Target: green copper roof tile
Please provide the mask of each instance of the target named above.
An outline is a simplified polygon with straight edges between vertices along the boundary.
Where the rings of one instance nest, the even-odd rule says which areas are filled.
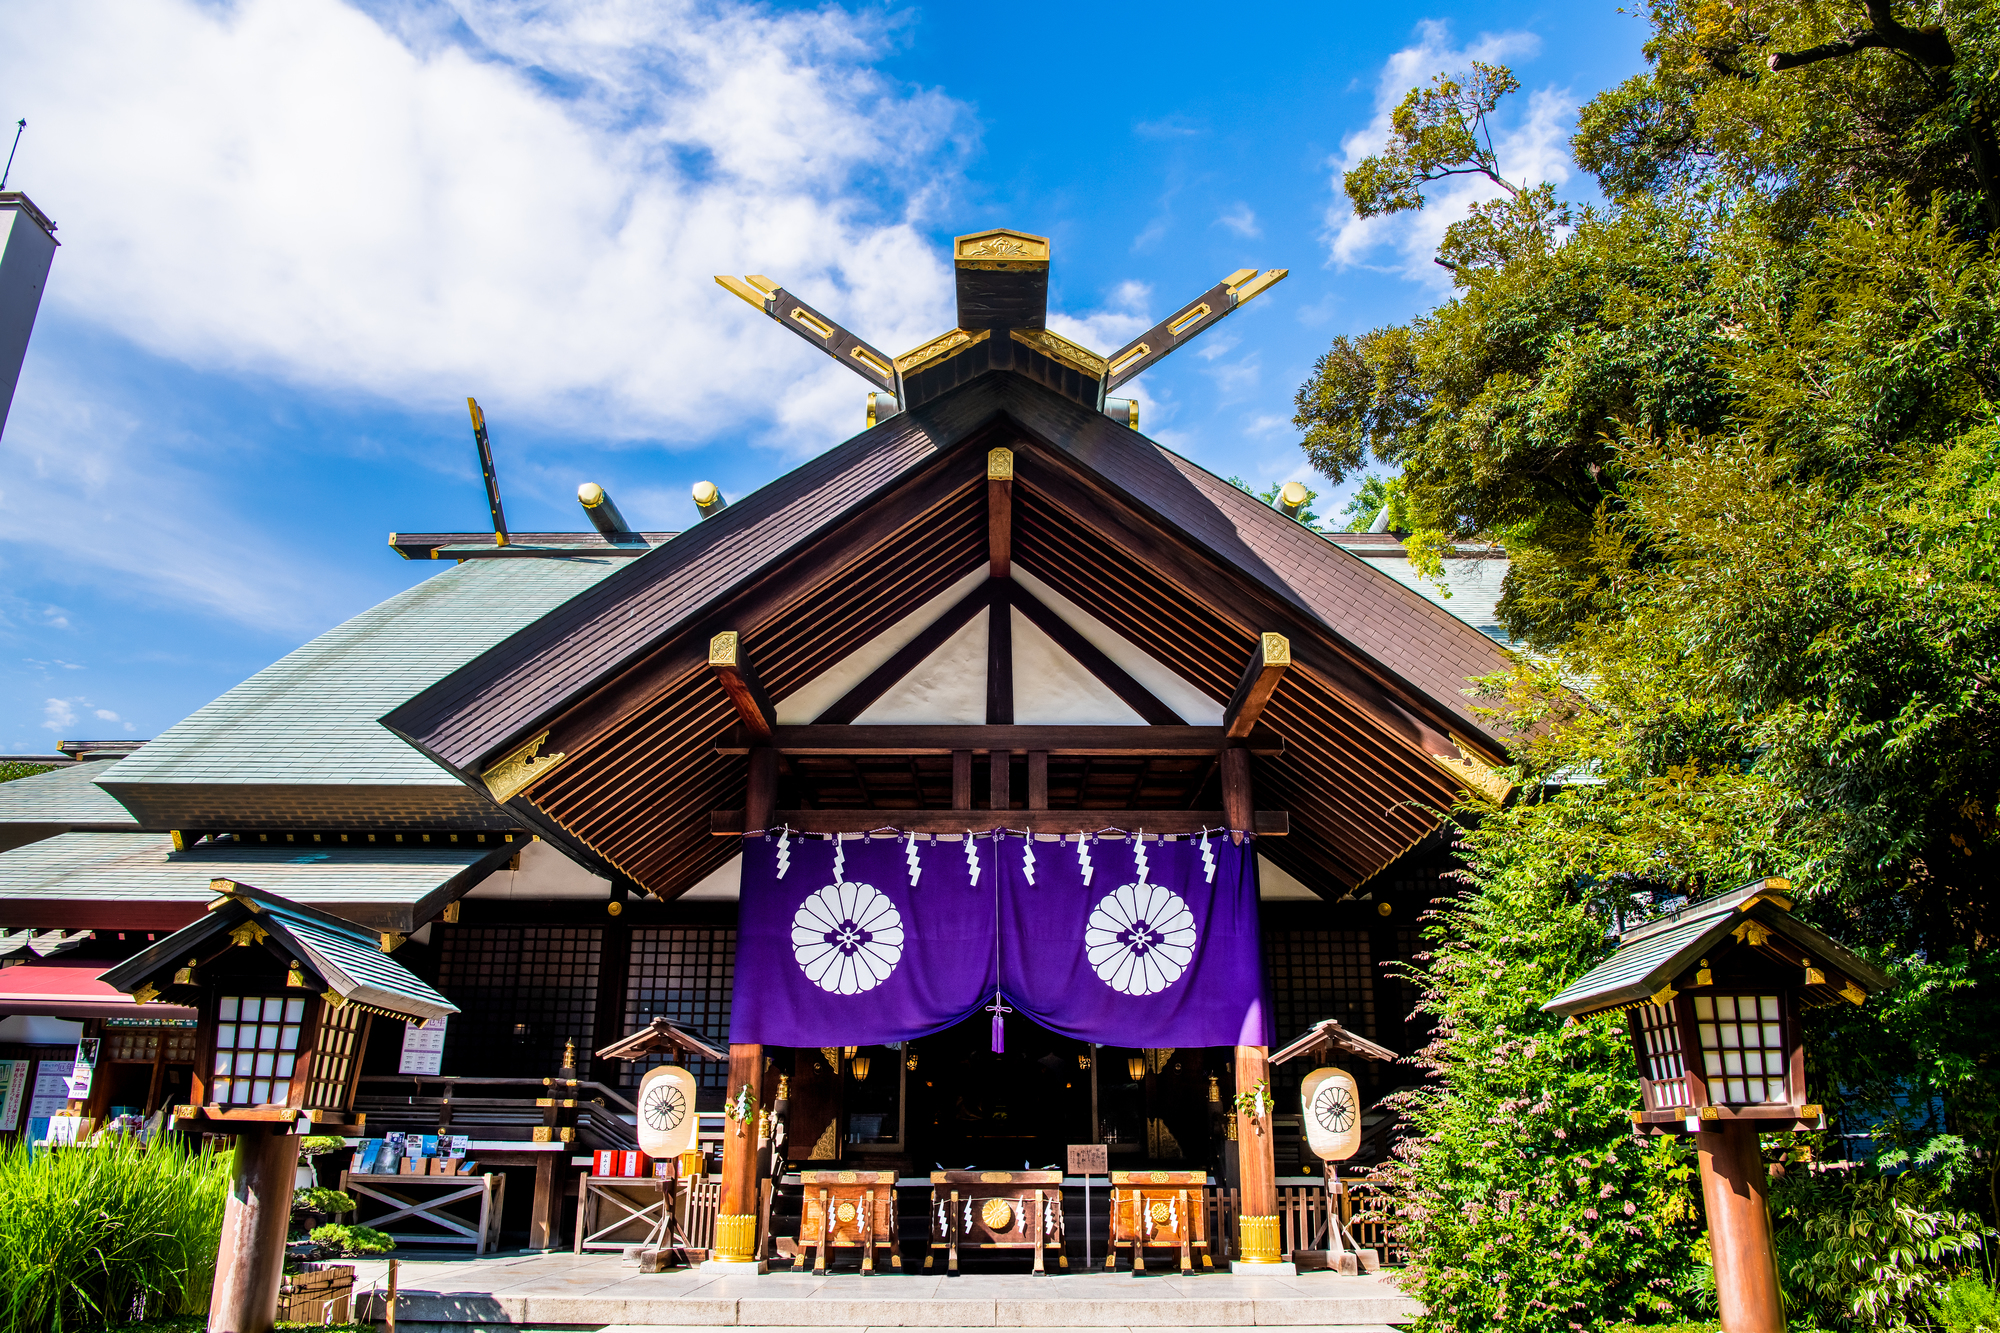
[[[178,723],[137,753],[119,761],[118,783],[456,785],[456,780],[380,725],[379,717],[584,590],[633,563],[617,557],[544,558],[470,561],[452,567],[321,635]]]

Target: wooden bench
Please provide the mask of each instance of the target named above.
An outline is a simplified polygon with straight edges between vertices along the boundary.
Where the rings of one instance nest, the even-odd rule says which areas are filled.
[[[343,1170],[339,1188],[357,1199],[356,1223],[385,1232],[399,1243],[471,1246],[480,1256],[498,1246],[506,1177],[498,1172],[475,1176],[440,1176],[361,1174]],[[405,1220],[430,1224],[440,1230],[433,1232],[394,1231],[389,1226]],[[463,1205],[477,1199],[477,1219],[445,1211],[453,1205]],[[370,1216],[370,1203],[379,1209]]]

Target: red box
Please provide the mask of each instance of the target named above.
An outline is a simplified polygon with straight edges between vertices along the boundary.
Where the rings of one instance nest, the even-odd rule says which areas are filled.
[[[596,1150],[593,1155],[592,1174],[599,1177],[641,1177],[649,1175],[651,1170],[651,1160],[643,1153],[638,1151]]]

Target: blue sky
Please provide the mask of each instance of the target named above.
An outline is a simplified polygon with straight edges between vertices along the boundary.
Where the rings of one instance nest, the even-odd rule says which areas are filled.
[[[12,181],[57,220],[62,243],[0,451],[0,751],[47,751],[57,739],[151,736],[316,633],[433,572],[386,549],[390,530],[479,529],[485,519],[463,398],[485,405],[511,524],[521,529],[582,527],[575,486],[597,480],[641,527],[675,529],[696,521],[688,489],[704,478],[739,496],[861,428],[865,387],[713,285],[714,273],[768,273],[877,344],[898,353],[951,326],[948,237],[1001,224],[1053,237],[1052,324],[1106,352],[1238,267],[1289,267],[1290,278],[1135,383],[1145,432],[1217,471],[1263,484],[1310,476],[1290,424],[1292,395],[1330,338],[1410,317],[1446,291],[1429,257],[1438,232],[1476,192],[1450,191],[1419,216],[1356,223],[1339,200],[1338,170],[1379,142],[1386,110],[1412,84],[1477,57],[1511,64],[1524,84],[1501,129],[1504,167],[1589,199],[1563,154],[1576,104],[1641,68],[1642,22],[1607,3],[1364,6],[1286,4],[759,6],[632,0],[342,4],[334,0],[15,0],[0,12],[0,118],[30,120]]]

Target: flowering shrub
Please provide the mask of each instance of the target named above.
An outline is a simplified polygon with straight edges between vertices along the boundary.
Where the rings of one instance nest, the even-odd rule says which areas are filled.
[[[1693,1150],[1677,1137],[1635,1137],[1629,1116],[1640,1100],[1629,1040],[1617,1016],[1568,1024],[1539,1012],[1539,1004],[1604,954],[1604,927],[1580,896],[1498,876],[1429,916],[1431,952],[1420,956],[1412,977],[1423,989],[1422,1011],[1435,1021],[1433,1041],[1417,1057],[1432,1079],[1397,1097],[1411,1130],[1389,1172],[1402,1188],[1404,1234],[1413,1256],[1403,1287],[1426,1305],[1418,1328],[1444,1333],[1499,1329],[1575,1333],[1622,1320],[1661,1322],[1699,1305],[1697,1270],[1707,1267]]]

